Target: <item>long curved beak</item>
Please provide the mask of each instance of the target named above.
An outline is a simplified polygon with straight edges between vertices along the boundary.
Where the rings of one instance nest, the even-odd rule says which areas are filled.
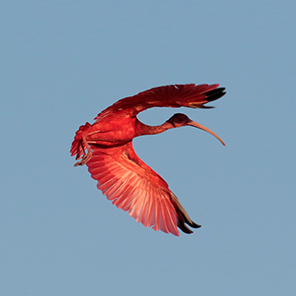
[[[215,137],[225,146],[225,144],[223,140],[216,134],[212,131],[206,127],[194,121],[190,120],[187,124],[188,125],[198,128],[205,131],[209,133]]]

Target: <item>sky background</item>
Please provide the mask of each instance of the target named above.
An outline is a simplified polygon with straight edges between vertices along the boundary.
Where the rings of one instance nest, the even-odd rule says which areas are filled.
[[[0,131],[1,137],[0,208],[0,293],[5,296],[126,295],[151,295],[294,296],[296,292],[295,173],[296,155],[295,122],[296,34],[296,1],[230,1],[156,0],[142,1],[39,1],[3,1],[0,5]],[[157,108],[144,111],[138,118],[147,124],[159,125],[176,112],[182,112],[217,133],[227,143],[225,148],[213,137],[199,130],[188,127],[171,130],[159,135],[136,138],[134,142],[136,153],[166,180],[194,221],[202,225],[194,234],[177,237],[148,229],[114,206],[98,190],[86,167],[73,168],[75,161],[68,152],[76,130],[88,120],[91,124],[98,113],[119,99],[153,87],[176,83],[218,83],[227,89],[227,95],[211,104],[217,108],[206,110]]]

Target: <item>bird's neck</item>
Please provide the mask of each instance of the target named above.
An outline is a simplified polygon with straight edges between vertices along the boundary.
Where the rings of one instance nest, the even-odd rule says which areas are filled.
[[[144,124],[138,120],[137,120],[136,124],[137,126],[136,131],[137,129],[137,133],[136,136],[158,134],[163,132],[174,127],[173,125],[167,122],[157,126],[151,126]]]

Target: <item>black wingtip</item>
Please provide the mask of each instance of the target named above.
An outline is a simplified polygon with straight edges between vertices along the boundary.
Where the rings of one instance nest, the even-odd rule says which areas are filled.
[[[191,227],[195,228],[199,228],[202,226],[198,224],[197,224],[192,221],[192,224],[190,224]]]
[[[216,100],[220,98],[226,94],[225,88],[223,87],[219,87],[221,88],[217,88],[213,90],[209,91],[205,93],[207,101],[211,102],[212,101]]]
[[[179,221],[178,226],[183,232],[189,234],[193,233],[193,231],[192,231],[185,225],[184,221],[180,222],[182,221]]]
[[[193,233],[185,224],[185,223],[192,227],[193,228],[199,228],[202,226],[198,224],[197,224],[192,221],[179,221],[178,226],[183,232],[189,234]]]

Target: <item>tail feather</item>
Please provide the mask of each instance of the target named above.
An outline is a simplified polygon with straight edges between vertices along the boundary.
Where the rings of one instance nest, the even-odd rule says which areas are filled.
[[[86,130],[88,130],[91,126],[92,125],[87,122],[85,125],[80,126],[78,130],[75,135],[74,140],[72,143],[70,151],[71,155],[72,156],[76,155],[76,159],[78,159],[83,155],[86,148],[82,141],[83,135],[84,135]]]

